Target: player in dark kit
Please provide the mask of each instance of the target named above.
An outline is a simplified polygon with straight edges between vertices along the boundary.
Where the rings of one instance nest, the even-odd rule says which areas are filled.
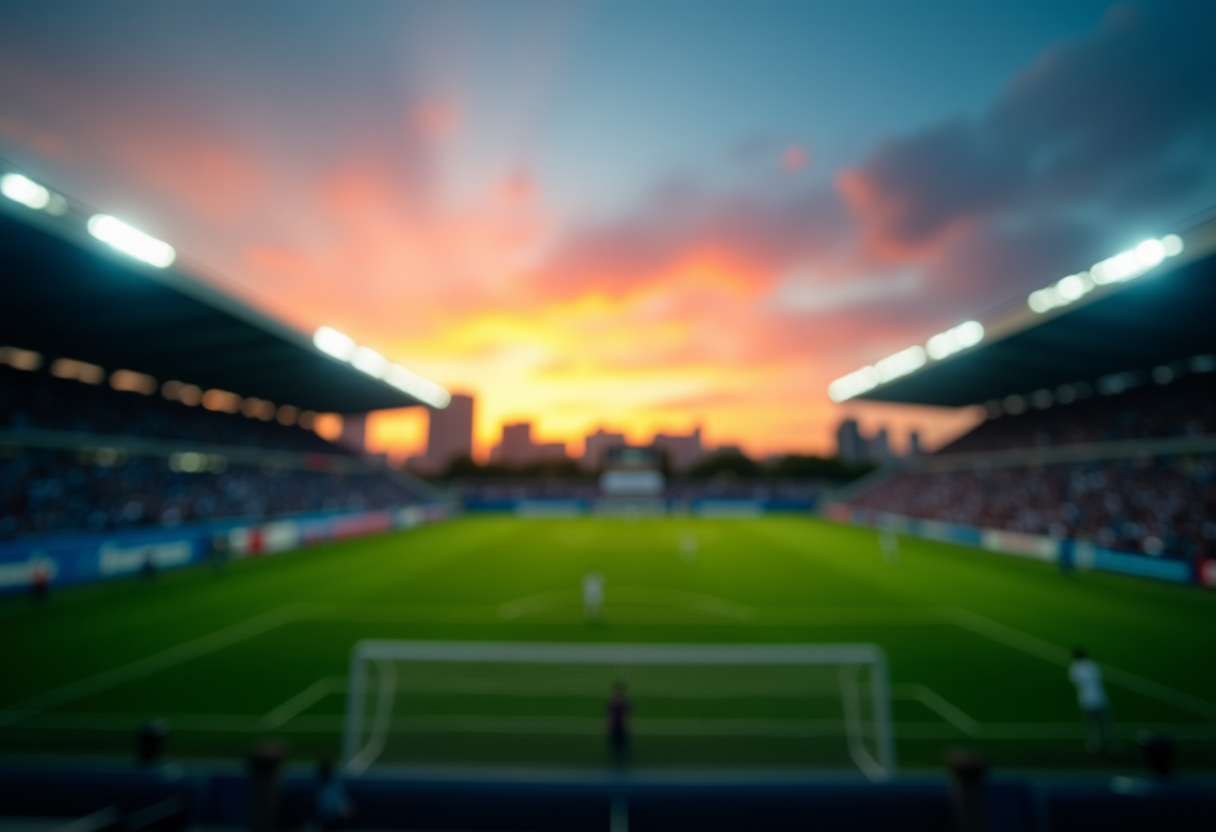
[[[32,597],[35,603],[44,603],[49,593],[50,576],[50,572],[46,561],[40,559],[35,561],[32,568],[31,583],[31,591]]]
[[[609,745],[615,763],[619,766],[625,764],[628,759],[631,729],[631,704],[626,694],[626,685],[622,682],[617,682],[612,696],[606,705],[607,729]]]

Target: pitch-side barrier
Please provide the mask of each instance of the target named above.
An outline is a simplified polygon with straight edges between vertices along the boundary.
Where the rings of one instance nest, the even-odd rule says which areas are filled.
[[[324,512],[284,516],[257,522],[235,520],[150,529],[112,532],[34,536],[0,544],[0,595],[28,592],[38,571],[43,570],[53,586],[74,585],[139,573],[150,565],[157,570],[177,568],[208,561],[275,554],[319,543],[420,526],[448,518],[454,509],[446,504],[419,504],[369,511]]]
[[[524,519],[570,518],[595,515],[658,516],[695,516],[724,519],[747,519],[775,513],[809,513],[815,509],[815,501],[808,499],[702,498],[698,499],[656,498],[630,502],[584,499],[546,498],[524,499],[504,498],[484,499],[464,499],[464,511],[476,513],[512,513]]]
[[[1072,567],[1082,571],[1101,571],[1130,575],[1175,583],[1199,583],[1216,588],[1216,561],[1206,560],[1195,563],[1181,558],[1112,550],[1088,542],[993,529],[979,528],[876,511],[834,502],[822,509],[823,516],[833,521],[869,527],[903,535],[970,546],[994,552]]]

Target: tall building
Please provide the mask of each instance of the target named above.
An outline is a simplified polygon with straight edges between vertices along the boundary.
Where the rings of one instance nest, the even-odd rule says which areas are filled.
[[[504,424],[502,428],[502,437],[500,443],[492,452],[492,461],[511,467],[521,467],[529,465],[536,461],[537,453],[531,437],[531,423],[523,422],[512,424]]]
[[[361,455],[366,452],[367,419],[368,413],[343,414],[341,431],[336,443],[352,452]]]
[[[693,467],[704,458],[706,454],[702,444],[701,429],[699,425],[691,434],[685,436],[658,434],[654,437],[654,448],[665,455],[672,471],[676,473],[684,473]]]
[[[585,471],[597,471],[603,467],[607,451],[612,448],[622,448],[627,445],[624,435],[617,433],[607,433],[601,427],[593,434],[588,435],[585,440],[584,452],[580,462],[580,468]]]
[[[837,455],[840,460],[847,463],[858,463],[868,459],[868,444],[861,435],[857,421],[851,418],[847,418],[842,420],[837,429]]]
[[[879,465],[886,464],[892,457],[889,441],[888,428],[882,427],[877,432],[872,439],[868,441],[869,449],[869,461]]]
[[[419,468],[436,473],[443,473],[455,459],[472,456],[474,401],[469,395],[454,394],[447,408],[440,410],[430,409],[427,448]]]
[[[566,462],[568,458],[565,442],[551,442],[540,444],[535,446],[535,457],[538,462],[545,463]]]

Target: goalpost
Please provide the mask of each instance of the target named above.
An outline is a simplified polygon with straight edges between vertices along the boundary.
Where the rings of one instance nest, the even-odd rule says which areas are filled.
[[[873,781],[890,777],[896,769],[885,653],[876,645],[717,645],[508,643],[363,640],[351,653],[343,744],[343,768],[360,775],[372,765],[613,766],[607,742],[606,705],[616,683],[624,683],[632,707],[629,767],[697,769],[859,769]]]

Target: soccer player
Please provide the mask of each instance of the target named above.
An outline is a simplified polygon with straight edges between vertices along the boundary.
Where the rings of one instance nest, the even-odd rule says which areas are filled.
[[[1084,649],[1078,648],[1073,651],[1074,659],[1069,668],[1069,678],[1077,689],[1078,699],[1087,727],[1087,749],[1092,753],[1104,752],[1112,756],[1121,755],[1121,745],[1111,712],[1100,669],[1088,656]]]
[[[680,535],[680,555],[683,561],[690,564],[695,562],[699,546],[697,536],[691,532],[682,532]]]
[[[883,530],[879,534],[879,541],[883,556],[884,562],[891,564],[898,563],[899,559],[899,545],[898,538],[893,532]]]
[[[620,767],[628,761],[631,728],[631,703],[627,696],[625,683],[619,681],[615,684],[613,693],[606,706],[606,724],[609,747],[615,763]]]
[[[585,575],[583,583],[584,616],[589,623],[598,623],[602,618],[602,609],[604,594],[603,584],[605,580],[603,574],[593,570]]]
[[[31,591],[34,602],[40,604],[45,602],[49,594],[50,572],[46,559],[38,558],[33,562],[31,580]]]

